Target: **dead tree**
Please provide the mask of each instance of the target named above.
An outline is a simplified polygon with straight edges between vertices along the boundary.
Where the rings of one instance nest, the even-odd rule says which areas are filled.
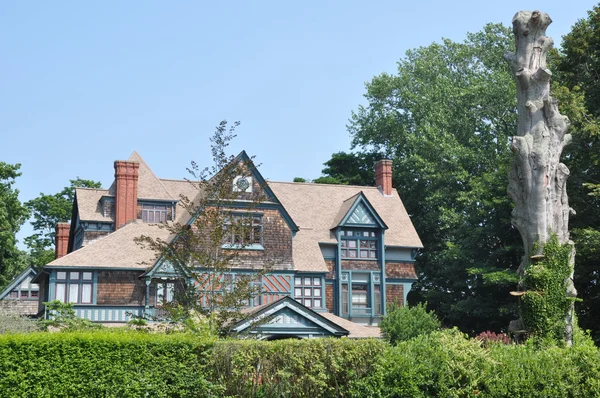
[[[548,14],[538,11],[521,11],[515,15],[512,22],[516,45],[516,53],[506,53],[505,57],[509,64],[516,80],[518,109],[518,133],[512,139],[512,151],[514,155],[509,176],[508,193],[516,205],[512,213],[512,223],[519,231],[523,241],[525,252],[518,270],[520,278],[520,292],[513,294],[523,297],[529,288],[523,280],[528,268],[537,263],[543,264],[545,245],[554,234],[559,244],[570,246],[569,260],[570,273],[564,280],[564,295],[571,298],[568,313],[564,314],[564,338],[569,346],[572,341],[573,315],[573,304],[576,291],[573,285],[574,246],[569,237],[568,224],[570,212],[566,187],[569,170],[560,160],[563,147],[571,142],[571,135],[567,134],[569,119],[559,113],[556,100],[550,96],[550,81],[552,75],[546,64],[547,51],[552,48],[553,40],[545,35],[547,26],[552,22]],[[523,326],[516,329],[527,329],[527,323],[516,322]]]

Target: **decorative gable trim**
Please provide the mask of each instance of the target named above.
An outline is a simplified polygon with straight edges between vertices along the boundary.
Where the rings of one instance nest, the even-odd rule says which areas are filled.
[[[182,278],[184,277],[189,278],[190,276],[189,272],[186,268],[181,265],[167,260],[161,257],[153,266],[150,270],[143,273],[140,278],[150,277],[148,278]]]
[[[363,227],[372,227],[386,229],[388,228],[382,219],[375,210],[362,191],[356,195],[354,200],[349,209],[338,224],[334,227],[356,226]]]
[[[327,335],[339,337],[348,335],[349,331],[336,324],[314,311],[306,307],[288,296],[286,296],[276,301],[261,308],[246,319],[241,321],[232,327],[232,331],[238,333],[246,331],[254,334],[279,335],[296,335],[301,336],[305,334],[315,335],[316,334]],[[310,331],[302,331],[301,325],[305,326],[310,326]],[[272,327],[277,324],[280,327]]]
[[[31,283],[35,283],[34,280],[38,273],[33,266],[30,266],[26,269],[16,277],[13,280],[7,287],[5,290],[0,293],[0,300],[6,298],[14,288],[21,284],[27,277],[31,275],[32,279]]]

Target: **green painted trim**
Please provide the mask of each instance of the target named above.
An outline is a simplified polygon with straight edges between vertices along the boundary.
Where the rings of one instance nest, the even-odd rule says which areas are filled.
[[[47,266],[49,265],[43,267],[44,269],[49,270],[77,270],[75,269],[87,270],[87,272],[97,270],[102,270],[123,271],[139,271],[143,272],[148,268],[122,268],[114,267],[92,266]]]
[[[366,197],[362,191],[360,191],[359,195],[350,208],[344,217],[337,226],[343,226],[348,227],[352,226],[361,227],[374,227],[384,229],[389,229],[385,223],[375,210]],[[377,224],[347,224],[348,219],[354,212],[359,203],[362,203],[371,214],[375,220]]]
[[[404,286],[403,290],[404,300],[403,302],[404,306],[407,306],[407,296],[410,291],[412,287],[412,282],[408,283],[405,283],[403,284]]]
[[[399,278],[387,278],[386,280],[386,284],[393,285],[397,285],[405,283],[413,283],[417,281],[417,279]]]
[[[92,284],[93,282],[92,289],[92,304],[96,305],[97,303],[98,289],[98,272],[94,271],[92,271]]]
[[[341,246],[339,243],[341,239],[341,227],[337,227],[335,232],[337,241],[337,250],[335,262],[335,274],[337,282],[336,288],[334,290],[334,295],[337,299],[335,300],[334,307],[334,314],[341,317],[342,309],[342,282],[341,278],[342,274],[341,259]]]
[[[36,283],[32,281],[37,276],[37,272],[33,266],[30,266],[13,279],[13,280],[0,294],[0,300],[8,296],[13,289],[21,284],[26,277],[33,273],[32,280],[30,283]]]
[[[49,277],[48,290],[48,301],[53,301],[55,298],[55,291],[56,275],[56,271],[52,270],[50,273]]]
[[[235,244],[224,244],[220,247],[223,249],[234,250],[247,250],[260,251],[264,251],[264,247],[262,245],[258,244],[245,245]]]
[[[380,256],[380,267],[381,271],[380,280],[380,287],[381,311],[381,315],[384,316],[387,314],[387,307],[386,300],[387,302],[386,291],[386,270],[385,247],[385,232],[383,229],[380,234],[380,243],[379,241],[381,251]]]

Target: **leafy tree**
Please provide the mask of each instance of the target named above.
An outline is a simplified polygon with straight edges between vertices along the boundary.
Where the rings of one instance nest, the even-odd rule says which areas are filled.
[[[226,336],[234,324],[245,317],[241,310],[261,290],[255,283],[269,268],[269,262],[259,269],[247,262],[243,249],[254,243],[253,232],[253,217],[235,216],[232,212],[240,199],[245,201],[244,212],[250,211],[263,200],[262,188],[254,189],[252,193],[232,190],[232,182],[236,176],[249,176],[252,160],[236,162],[233,156],[226,155],[226,148],[235,136],[234,132],[239,123],[234,123],[228,130],[226,121],[222,121],[211,138],[213,166],[201,169],[194,161],[188,170],[192,177],[189,181],[198,191],[196,198],[181,197],[181,202],[192,218],[191,224],[164,224],[159,226],[168,230],[176,238],[168,241],[145,236],[138,238],[138,243],[157,251],[163,261],[167,261],[188,276],[175,287],[174,301],[163,306],[169,320],[179,322],[193,330],[201,330],[204,323],[209,322],[210,330]],[[237,275],[236,279],[228,277],[235,267],[253,268],[253,272],[247,276]]]
[[[314,180],[315,183],[352,185],[363,186],[373,186],[375,182],[375,178],[374,167],[376,162],[381,159],[380,153],[353,153],[339,152],[333,154],[330,160],[324,163],[326,167],[322,170],[323,176]]]
[[[29,215],[27,208],[21,204],[18,198],[19,191],[13,187],[16,178],[22,174],[19,172],[20,164],[11,165],[4,162],[0,162],[0,291],[20,272],[28,266],[25,254],[16,247],[17,241],[16,234]]]
[[[553,87],[553,93],[560,101],[560,111],[569,117],[571,124],[570,132],[573,136],[573,143],[565,149],[567,153],[565,162],[571,170],[571,175],[568,181],[569,203],[577,214],[571,217],[572,238],[575,242],[577,251],[574,281],[581,301],[576,304],[580,326],[585,329],[591,329],[595,341],[600,343],[600,320],[592,310],[600,305],[600,261],[598,255],[598,246],[600,233],[600,153],[597,149],[600,144],[600,57],[600,6],[596,5],[588,12],[588,16],[578,21],[563,38],[561,51],[554,54],[552,65],[557,84]]]
[[[399,61],[397,74],[381,74],[366,85],[368,105],[359,107],[350,120],[349,131],[353,137],[353,147],[360,149],[363,155],[388,157],[394,161],[393,179],[426,249],[416,262],[419,279],[409,297],[409,302],[427,301],[445,324],[458,326],[469,333],[505,329],[516,311],[516,302],[507,294],[516,284],[515,271],[520,259],[520,238],[510,224],[511,205],[506,194],[510,138],[516,130],[515,84],[502,55],[512,48],[511,30],[501,25],[489,24],[480,32],[468,35],[463,43],[446,40],[410,51]]]
[[[441,328],[441,324],[435,313],[427,311],[425,304],[421,303],[412,307],[392,305],[388,314],[383,317],[381,321],[380,326],[383,336],[390,344],[395,345],[399,342],[408,340],[414,337],[424,334],[428,334]]]
[[[55,194],[49,195],[42,193],[36,198],[25,203],[25,205],[31,212],[33,216],[33,220],[31,223],[34,229],[34,234],[24,239],[30,251],[32,262],[37,266],[41,266],[46,264],[54,259],[55,229],[57,223],[70,221],[71,219],[75,188],[79,187],[92,188],[100,188],[102,183],[91,180],[85,180],[78,177],[74,180],[70,180],[70,185],[66,187],[61,191]]]

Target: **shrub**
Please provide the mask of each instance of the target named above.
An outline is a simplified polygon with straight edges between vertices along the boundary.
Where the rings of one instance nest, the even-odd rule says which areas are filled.
[[[511,344],[512,342],[509,336],[503,333],[497,333],[489,331],[485,331],[476,336],[476,339],[480,341],[486,347],[492,344]]]
[[[401,341],[405,341],[423,334],[427,334],[440,329],[441,325],[440,322],[435,314],[426,310],[425,304],[421,304],[411,307],[407,307],[396,305],[392,305],[387,315],[383,317],[380,326],[383,335],[385,339],[394,345]]]
[[[94,323],[88,320],[77,317],[72,303],[63,303],[58,300],[44,303],[48,311],[49,319],[41,320],[42,329],[47,330],[50,328],[55,328],[61,330],[66,330],[70,331],[100,329],[102,325]]]
[[[36,333],[0,336],[0,396],[13,397],[135,397],[148,396],[157,397],[220,396],[221,389],[209,382],[205,376],[207,354],[212,346],[212,342],[200,342],[192,336],[151,334],[128,331],[97,331],[54,333]]]
[[[7,304],[0,306],[0,334],[9,333],[26,333],[39,330],[39,326],[37,322],[18,313],[13,309],[9,308]]]
[[[211,364],[213,380],[224,386],[226,395],[238,397],[336,397],[349,396],[348,388],[353,380],[361,379],[373,371],[373,364],[387,346],[383,341],[370,339],[362,340],[325,338],[304,340],[283,340],[268,342],[251,340],[245,341],[226,341],[217,343],[213,351]]]

